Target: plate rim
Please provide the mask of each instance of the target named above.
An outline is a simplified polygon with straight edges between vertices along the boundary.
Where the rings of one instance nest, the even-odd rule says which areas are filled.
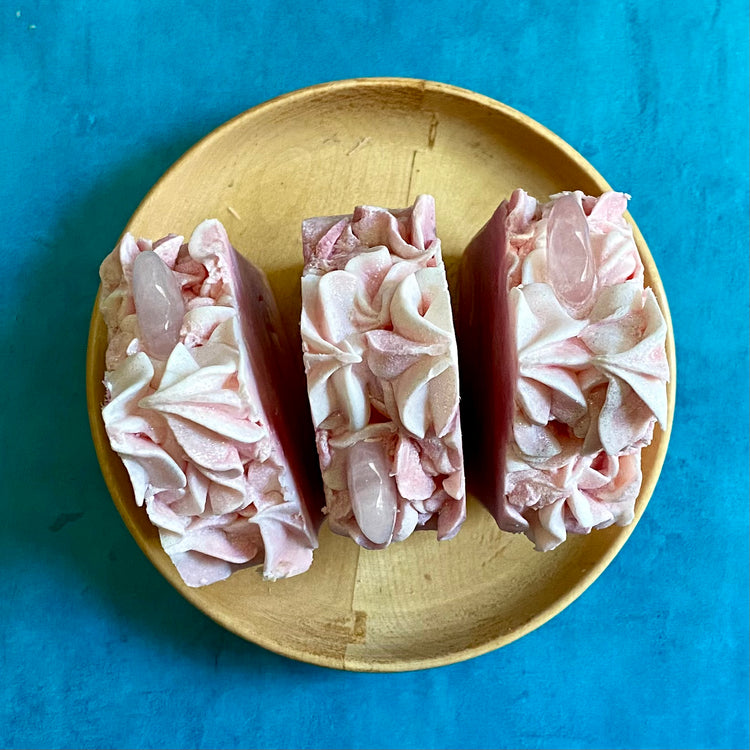
[[[361,657],[344,655],[341,660],[318,653],[291,648],[286,650],[262,636],[252,638],[234,628],[230,621],[204,604],[198,589],[187,587],[182,581],[166,555],[155,554],[132,521],[127,508],[117,500],[116,483],[105,467],[112,454],[104,429],[98,392],[101,385],[94,377],[103,364],[94,356],[97,330],[103,323],[99,309],[101,286],[96,295],[88,332],[86,360],[86,397],[90,428],[99,466],[112,501],[131,535],[146,556],[159,572],[185,599],[215,622],[239,637],[276,654],[314,665],[353,672],[406,672],[454,664],[494,651],[519,639],[546,623],[574,602],[606,569],[625,544],[639,522],[653,494],[666,457],[674,418],[677,373],[673,327],[666,292],[652,255],[639,229],[628,212],[626,216],[633,229],[634,239],[652,287],[657,288],[660,306],[667,324],[666,346],[671,378],[667,385],[668,410],[666,427],[661,430],[659,449],[654,458],[650,475],[641,487],[633,521],[626,527],[617,527],[618,533],[593,566],[549,605],[520,626],[475,645],[442,655],[371,663]],[[603,192],[612,189],[600,173],[575,149],[558,135],[526,114],[486,95],[454,85],[425,79],[402,77],[363,77],[324,82],[281,94],[241,112],[219,125],[195,143],[164,171],[139,203],[123,229],[120,238],[129,230],[134,219],[171,174],[200,149],[205,148],[239,122],[252,116],[326,93],[335,95],[354,89],[380,89],[398,87],[450,96],[491,109],[545,140],[577,165]]]

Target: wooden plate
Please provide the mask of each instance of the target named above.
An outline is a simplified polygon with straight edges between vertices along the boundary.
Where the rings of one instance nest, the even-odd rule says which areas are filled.
[[[402,208],[423,192],[435,195],[439,230],[450,275],[456,259],[499,202],[520,186],[541,199],[562,189],[580,189],[592,195],[610,189],[605,181],[578,153],[545,128],[516,111],[484,96],[446,85],[410,79],[362,79],[325,84],[285,95],[237,116],[198,143],[165,174],[143,201],[126,228],[134,234],[155,239],[173,231],[187,236],[202,219],[214,216],[224,223],[235,246],[266,271],[291,331],[299,321],[301,260],[300,221],[307,216],[348,213],[360,203]],[[467,523],[455,540],[438,544],[434,532],[422,532],[381,552],[369,552],[323,529],[312,569],[302,576],[274,583],[264,582],[257,568],[243,571],[225,581],[200,589],[186,588],[160,547],[156,530],[134,503],[127,475],[117,456],[109,448],[100,413],[106,329],[96,308],[91,323],[87,365],[87,397],[93,437],[107,486],[130,532],[160,572],[193,604],[229,630],[272,651],[315,664],[360,671],[400,671],[444,665],[488,652],[527,634],[570,604],[608,565],[634,528],[614,528],[571,539],[554,552],[537,553],[525,537],[500,532],[480,505],[470,498]],[[653,444],[643,453],[644,483],[636,508],[636,523],[653,492],[666,452],[669,433],[657,429]],[[637,228],[636,237],[647,275],[669,323],[667,300],[653,260]],[[669,391],[670,427],[674,404],[674,346],[670,322],[667,344],[672,376]]]

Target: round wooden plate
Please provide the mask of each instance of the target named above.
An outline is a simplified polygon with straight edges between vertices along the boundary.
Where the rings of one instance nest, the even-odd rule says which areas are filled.
[[[309,216],[350,213],[355,205],[364,203],[398,208],[410,204],[420,192],[434,195],[449,279],[457,258],[500,201],[517,186],[542,199],[564,188],[598,194],[610,188],[602,177],[568,144],[519,112],[481,95],[447,85],[410,79],[361,79],[325,84],[287,94],[249,110],[217,129],[185,154],[158,182],[136,211],[126,229],[136,235],[155,239],[173,231],[188,236],[200,221],[211,216],[223,221],[236,248],[266,271],[291,332],[299,322],[301,258],[300,221]],[[156,530],[134,503],[126,471],[108,444],[100,413],[106,329],[96,307],[91,324],[87,363],[87,397],[93,437],[102,470],[115,503],[132,535],[157,568],[190,602],[229,630],[272,651],[319,665],[360,671],[401,671],[438,666],[466,659],[505,645],[544,623],[573,601],[596,579],[626,541],[653,492],[667,449],[669,432],[657,429],[652,445],[643,452],[644,481],[633,525],[570,539],[554,552],[537,553],[525,537],[500,532],[484,509],[470,497],[467,522],[455,540],[437,544],[434,532],[420,532],[384,551],[369,552],[323,528],[312,568],[302,576],[273,583],[263,581],[258,568],[241,571],[228,580],[200,589],[186,588],[160,546]],[[668,351],[672,375],[669,391],[669,425],[674,409],[674,342],[664,290],[649,250],[636,228],[635,235],[646,270],[646,281],[654,290],[669,324]]]

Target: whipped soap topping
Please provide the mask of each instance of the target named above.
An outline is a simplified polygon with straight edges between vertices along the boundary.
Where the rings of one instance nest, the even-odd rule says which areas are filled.
[[[512,434],[507,451],[506,504],[502,529],[524,532],[540,550],[551,550],[565,540],[567,533],[584,533],[613,524],[626,525],[633,519],[635,502],[641,485],[640,450],[651,442],[655,422],[666,428],[669,369],[665,351],[666,323],[652,291],[643,287],[643,269],[630,227],[624,217],[628,196],[610,191],[595,199],[578,192],[557,194],[544,206],[519,189],[509,199],[507,216],[509,273],[509,301],[518,357],[516,395]]]
[[[105,380],[107,398],[102,413],[111,446],[120,456],[130,476],[138,506],[145,504],[150,520],[158,527],[162,545],[188,586],[201,586],[226,578],[236,569],[263,562],[264,577],[272,579],[298,574],[309,567],[317,539],[278,438],[269,426],[243,338],[243,324],[253,317],[242,291],[245,260],[235,253],[219,221],[208,220],[197,227],[187,245],[180,236],[170,236],[154,243],[126,235],[101,265],[101,310],[109,331]],[[261,288],[271,295],[263,280]]]
[[[349,535],[366,548],[380,548],[408,537],[417,526],[437,527],[439,540],[455,536],[466,514],[459,409],[457,355],[450,302],[435,224],[434,200],[423,195],[408,209],[393,211],[367,206],[358,207],[352,216],[316,218],[303,222],[305,269],[302,282],[301,330],[310,404],[326,494],[329,523],[333,531]]]

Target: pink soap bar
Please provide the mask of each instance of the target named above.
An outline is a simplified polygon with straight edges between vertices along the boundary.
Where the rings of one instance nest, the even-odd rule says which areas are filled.
[[[458,323],[464,400],[462,408],[467,438],[467,472],[469,488],[488,507],[501,529],[525,533],[540,551],[554,549],[570,534],[630,523],[641,484],[640,451],[651,442],[655,422],[666,427],[669,370],[665,351],[666,324],[652,291],[643,285],[643,269],[630,226],[624,216],[628,196],[610,191],[597,198],[578,192],[557,194],[545,205],[517,189],[473,240],[461,261]]]
[[[352,215],[308,219],[302,226],[304,261],[301,328],[309,398],[325,491],[329,524],[334,532],[350,536],[366,548],[379,549],[406,538],[417,528],[436,528],[439,540],[453,538],[466,516],[455,333],[439,239],[436,235],[434,200],[423,194],[410,208],[394,211],[368,206],[357,207]]]
[[[112,448],[119,454],[131,478],[137,504],[145,506],[151,521],[158,527],[162,545],[188,586],[202,586],[225,578],[240,568],[262,564],[264,576],[273,580],[307,571],[316,543],[323,494],[317,485],[312,433],[299,423],[300,395],[304,406],[304,375],[295,347],[287,345],[274,298],[263,273],[234,251],[220,222],[208,219],[197,227],[188,244],[173,234],[153,243],[127,234],[101,265],[101,310],[109,331],[105,376],[106,400],[102,413]]]

